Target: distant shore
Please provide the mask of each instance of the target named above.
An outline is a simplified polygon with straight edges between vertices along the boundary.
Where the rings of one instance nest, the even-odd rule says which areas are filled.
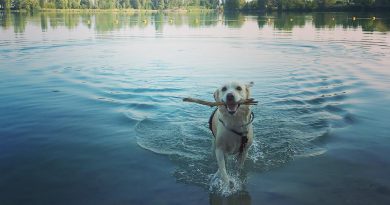
[[[48,12],[61,12],[82,13],[110,13],[114,12],[123,13],[156,13],[160,12],[171,13],[179,13],[200,12],[210,12],[219,11],[215,9],[166,9],[162,10],[142,9],[54,9],[45,8],[41,9],[32,10],[20,9],[12,9],[8,11],[14,12],[25,12],[29,11]],[[0,11],[7,11],[7,10],[0,9]]]
[[[332,6],[334,7],[318,8],[298,8],[282,9],[282,10],[274,8],[275,9],[265,9],[249,8],[245,8],[234,10],[215,9],[197,8],[192,8],[164,9],[160,10],[148,9],[132,9],[134,8],[118,9],[114,8],[110,9],[102,9],[98,8],[92,9],[88,8],[72,9],[66,9],[44,8],[31,10],[21,9],[0,9],[0,11],[23,12],[31,11],[46,12],[59,12],[82,13],[110,13],[114,12],[121,13],[156,13],[160,12],[167,13],[179,13],[202,12],[235,12],[252,13],[275,12],[359,12],[363,11],[368,12],[373,12],[377,11],[381,12],[390,10],[390,6],[374,7],[345,6]]]

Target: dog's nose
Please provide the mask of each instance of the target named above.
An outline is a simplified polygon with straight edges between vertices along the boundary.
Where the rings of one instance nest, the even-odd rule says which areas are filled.
[[[228,93],[226,97],[226,100],[229,101],[233,101],[234,99],[234,95],[232,93]]]

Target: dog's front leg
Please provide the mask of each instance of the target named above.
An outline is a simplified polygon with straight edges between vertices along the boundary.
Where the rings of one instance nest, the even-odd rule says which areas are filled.
[[[245,148],[242,153],[241,152],[238,156],[238,168],[241,170],[243,168],[245,160],[247,156],[248,150],[248,148]]]
[[[225,161],[225,157],[224,153],[220,148],[216,148],[215,154],[216,152],[216,157],[218,165],[218,168],[217,175],[218,173],[226,185],[229,181],[228,176],[226,170]]]

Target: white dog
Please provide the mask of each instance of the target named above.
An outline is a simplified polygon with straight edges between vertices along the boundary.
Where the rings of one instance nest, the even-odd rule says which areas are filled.
[[[250,99],[250,87],[252,87],[253,83],[247,84],[242,84],[235,82],[231,82],[217,89],[214,94],[215,101],[225,103],[225,105],[219,106],[210,117],[209,125],[215,139],[214,147],[218,166],[218,170],[214,176],[215,177],[220,177],[225,184],[229,184],[229,179],[226,170],[225,160],[228,155],[238,154],[238,159],[239,167],[242,168],[242,167],[247,155],[248,149],[251,145],[253,141],[253,129],[252,124],[253,118],[253,114],[250,109],[249,105],[238,104],[239,100]]]

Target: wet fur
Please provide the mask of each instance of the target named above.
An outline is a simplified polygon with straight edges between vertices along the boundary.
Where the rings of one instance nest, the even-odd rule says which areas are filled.
[[[248,130],[248,141],[242,153],[239,152],[241,144],[241,137],[226,128],[233,129],[239,132],[243,131],[240,126],[249,122],[251,113],[250,107],[247,105],[240,105],[236,112],[233,115],[229,113],[225,106],[219,106],[212,119],[212,130],[215,135],[214,149],[218,165],[218,170],[214,177],[219,177],[225,184],[229,184],[229,179],[226,170],[226,161],[227,155],[231,155],[238,154],[238,165],[241,169],[247,156],[248,149],[251,145],[253,141],[253,129],[252,124],[248,125],[245,130]],[[235,82],[231,82],[217,89],[214,93],[214,97],[217,102],[224,101],[227,93],[231,93],[235,96],[235,100],[238,101],[242,99],[250,99],[250,87],[254,84],[242,84]],[[236,90],[237,86],[243,87],[241,91]],[[228,88],[225,92],[221,91],[224,86]],[[225,123],[226,127],[218,120],[221,119]]]

